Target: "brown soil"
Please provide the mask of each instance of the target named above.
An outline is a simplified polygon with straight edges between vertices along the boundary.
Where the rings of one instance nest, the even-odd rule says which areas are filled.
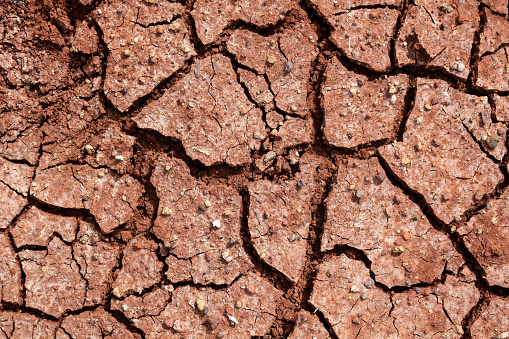
[[[437,2],[388,0],[281,0],[0,0],[0,293],[0,338],[373,338],[443,337],[448,338],[509,338],[509,138],[509,5],[507,0]]]

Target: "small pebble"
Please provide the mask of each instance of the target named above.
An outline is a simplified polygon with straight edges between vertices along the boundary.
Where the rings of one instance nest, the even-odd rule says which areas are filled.
[[[417,294],[420,294],[420,289],[421,288],[417,287],[416,286],[415,291]]]
[[[364,286],[368,289],[370,289],[375,285],[375,281],[371,278],[367,280],[364,284]]]
[[[407,288],[410,288],[411,286],[411,281],[409,280],[407,280],[405,284]]]
[[[294,234],[293,234],[289,236],[288,239],[290,242],[294,242],[296,240],[297,236]]]
[[[121,298],[121,294],[119,289],[120,288],[116,287],[112,290],[112,294],[117,298]]]
[[[239,309],[243,306],[242,301],[240,300],[238,300],[235,305],[236,308]]]
[[[227,316],[232,326],[237,325],[239,323],[237,319],[229,314],[227,312]]]
[[[499,334],[496,338],[497,339],[505,339],[509,338],[509,331],[507,332],[503,332]]]
[[[458,72],[462,72],[465,68],[465,65],[464,64],[460,62],[457,66],[457,70]]]
[[[362,300],[366,300],[368,296],[368,292],[365,292],[361,294],[361,298]]]
[[[122,155],[118,155],[114,157],[116,160],[120,161],[124,161],[124,157]]]
[[[274,151],[270,151],[265,155],[264,160],[264,162],[269,162],[275,159],[277,155],[276,154]]]
[[[396,103],[397,99],[396,95],[394,94],[392,95],[391,95],[390,99],[390,103],[393,105]]]
[[[397,93],[397,91],[396,87],[391,84],[389,87],[389,91],[388,89],[389,94],[392,94],[390,95]]]
[[[424,108],[429,111],[430,110],[432,109],[432,106],[429,104],[425,104]]]
[[[130,51],[126,49],[126,50],[123,51],[123,55],[126,57],[129,57],[131,55]]]
[[[204,203],[205,207],[210,207],[211,205],[211,204],[210,200],[206,200]]]
[[[196,306],[198,310],[203,311],[205,307],[205,301],[201,299],[197,299],[196,302]]]
[[[181,24],[178,22],[174,22],[170,24],[169,29],[173,31],[179,31],[181,27]]]
[[[377,173],[374,178],[375,183],[379,184],[383,182],[386,178],[386,175],[384,173],[378,172]]]
[[[284,73],[290,73],[293,69],[293,63],[291,61],[287,61],[285,64],[284,69]]]
[[[218,229],[221,228],[221,223],[219,219],[217,219],[212,222],[212,226]]]
[[[363,197],[364,193],[364,191],[359,189],[355,192],[355,196],[359,199],[361,199]]]
[[[400,301],[399,299],[395,301],[396,305],[399,305],[401,303],[401,299]]]
[[[403,253],[404,251],[404,250],[403,246],[397,246],[392,249],[392,253],[397,255]]]
[[[359,288],[355,285],[352,285],[350,289],[351,292],[353,293],[357,293],[359,292]]]
[[[271,55],[267,57],[267,63],[272,64],[276,63],[277,60],[275,56]]]
[[[187,47],[184,47],[183,51],[185,52],[183,53],[187,53],[191,52],[191,48],[189,46],[185,46]]]
[[[359,325],[360,323],[360,319],[357,317],[356,317],[352,319],[352,323],[356,325]]]
[[[89,154],[92,154],[94,149],[95,148],[91,145],[87,145],[84,147],[85,151]]]
[[[298,179],[296,185],[297,190],[299,190],[303,188],[305,184],[303,180],[302,179]]]
[[[166,207],[163,207],[161,214],[167,216],[167,215],[171,215],[173,212],[171,208],[164,206]]]
[[[195,105],[192,101],[188,103],[188,107],[193,108],[195,107]]]
[[[410,239],[411,237],[411,233],[407,231],[404,231],[402,236],[405,241],[411,240]]]
[[[491,149],[495,149],[497,146],[500,140],[501,139],[497,136],[491,136],[486,142],[487,146]]]

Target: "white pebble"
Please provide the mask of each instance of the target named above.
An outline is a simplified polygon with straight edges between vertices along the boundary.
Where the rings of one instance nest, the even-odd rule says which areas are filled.
[[[116,158],[115,159],[120,161],[124,161],[124,157],[122,155],[118,155],[114,157]]]
[[[394,93],[390,98],[390,103],[394,105],[396,103],[397,99],[396,95]]]
[[[239,323],[237,319],[236,318],[232,316],[227,313],[226,314],[232,325],[237,325]]]
[[[212,222],[212,226],[218,229],[221,228],[221,223],[219,219],[217,219]]]
[[[459,63],[457,66],[457,70],[458,72],[462,72],[465,68],[465,65],[463,63]]]

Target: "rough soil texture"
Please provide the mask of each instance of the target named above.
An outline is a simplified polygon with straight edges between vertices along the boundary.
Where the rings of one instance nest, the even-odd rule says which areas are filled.
[[[505,0],[460,1],[402,0],[236,0],[0,0],[0,289],[0,338],[313,338],[509,338],[509,139],[509,2]]]

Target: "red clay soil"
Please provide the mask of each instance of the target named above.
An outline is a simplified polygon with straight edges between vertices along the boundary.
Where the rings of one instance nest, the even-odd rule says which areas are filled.
[[[227,0],[0,0],[0,299],[0,338],[443,338],[509,338],[509,140],[509,4],[507,0],[464,0],[451,2],[383,0]]]

